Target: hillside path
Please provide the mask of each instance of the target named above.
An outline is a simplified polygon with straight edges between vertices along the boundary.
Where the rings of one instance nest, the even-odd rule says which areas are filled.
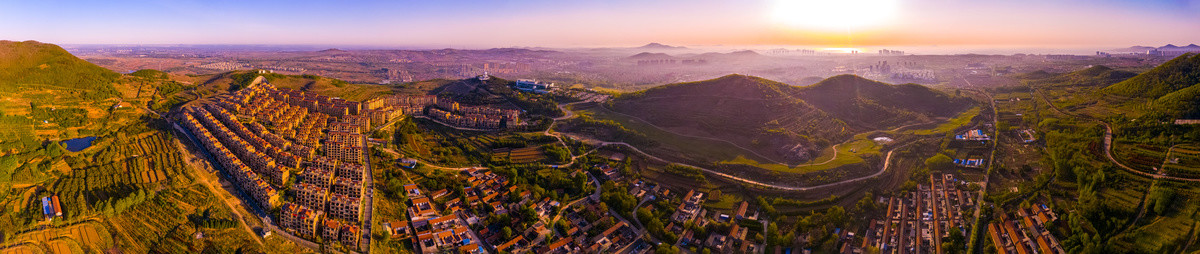
[[[1061,114],[1069,116],[1098,122],[1105,126],[1104,146],[1103,148],[1106,156],[1111,163],[1128,172],[1138,175],[1155,179],[1164,179],[1176,181],[1195,182],[1200,182],[1200,179],[1180,177],[1170,176],[1140,171],[1127,166],[1116,160],[1112,153],[1113,131],[1111,125],[1104,121],[1087,116],[1067,112],[1061,109],[1050,101],[1043,91],[1039,90],[1036,90],[1040,98],[1048,104],[1055,111]]]

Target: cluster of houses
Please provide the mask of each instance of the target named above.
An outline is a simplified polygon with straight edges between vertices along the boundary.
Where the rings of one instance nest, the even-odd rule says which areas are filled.
[[[499,108],[491,106],[463,106],[449,97],[439,97],[432,95],[392,95],[371,99],[364,102],[369,117],[380,118],[399,114],[422,115],[435,119],[449,125],[459,127],[485,129],[501,129],[518,125],[519,121],[520,110]]]
[[[966,159],[953,159],[953,163],[960,166],[967,167],[976,168],[980,168],[984,166],[986,161],[982,158],[968,158]]]
[[[589,198],[563,209],[562,215],[567,223],[567,227],[559,239],[548,244],[538,249],[537,253],[614,253],[638,240],[640,236],[638,229],[606,212],[600,207],[598,201]],[[591,219],[587,218],[594,215],[597,217]]]
[[[577,99],[584,102],[595,102],[597,103],[604,102],[612,98],[612,95],[600,93],[589,90],[586,91],[582,90],[568,90],[565,95],[572,98]]]
[[[201,104],[182,108],[179,120],[215,158],[243,191],[247,193],[266,210],[280,208],[279,220],[281,228],[303,238],[323,239],[327,242],[339,242],[351,249],[358,249],[361,240],[359,225],[362,212],[361,200],[364,196],[363,179],[366,171],[363,165],[364,137],[361,133],[370,127],[370,118],[359,115],[362,104],[300,91],[276,88],[268,83],[258,80],[236,92],[221,95]],[[277,188],[298,175],[301,179],[292,188],[293,201],[285,201]],[[322,148],[324,155],[316,155],[316,147]],[[270,124],[270,130],[261,123]]]
[[[485,129],[502,129],[512,126],[516,126],[519,122],[520,110],[495,108],[488,106],[462,106],[458,103],[446,98],[441,98],[435,106],[429,108],[426,114],[427,116],[443,122],[450,125],[461,127]]]
[[[42,197],[41,199],[43,215],[44,215],[48,221],[54,217],[61,217],[62,215],[61,205],[60,205],[58,195],[52,195],[50,196]]]
[[[486,249],[476,232],[469,227],[468,218],[472,221],[479,221],[474,216],[464,211],[465,205],[461,198],[445,203],[446,209],[440,212],[433,200],[449,195],[449,191],[444,189],[431,192],[422,191],[416,184],[404,185],[404,193],[411,201],[407,212],[409,222],[391,221],[384,223],[385,230],[390,233],[392,238],[412,238],[415,247],[422,253],[440,253],[445,252],[468,253],[487,253]],[[478,195],[485,195],[486,200],[496,199],[505,182],[504,178],[489,172],[481,172],[474,170],[468,170],[470,186],[464,188],[465,199],[471,204],[480,204],[481,200]]]
[[[980,129],[973,129],[975,130],[970,130],[962,134],[954,136],[956,140],[975,141],[987,141],[992,139]]]
[[[850,242],[843,243],[842,250],[853,251],[861,251],[871,247],[877,248],[883,253],[943,253],[941,239],[952,234],[966,235],[969,225],[964,222],[963,213],[969,212],[974,208],[975,202],[971,192],[963,190],[967,183],[959,180],[950,174],[935,174],[930,176],[929,185],[919,184],[917,190],[903,194],[899,197],[884,198],[887,204],[887,214],[885,218],[872,220],[862,237],[863,241],[860,245],[854,245]]]
[[[1018,213],[1019,218],[1010,218],[1008,214],[1002,214],[997,222],[988,223],[988,234],[994,245],[997,253],[1010,254],[1040,253],[1047,254],[1066,253],[1060,246],[1058,241],[1047,229],[1048,224],[1058,219],[1057,215],[1047,206],[1042,203],[1028,208],[1019,208]]]
[[[692,220],[697,226],[702,227],[714,222],[732,222],[728,231],[724,232],[711,232],[706,239],[700,239],[695,237],[695,232],[688,230],[683,231],[680,238],[681,244],[689,244],[707,247],[718,252],[725,253],[733,252],[748,253],[756,253],[762,246],[747,240],[749,229],[739,225],[738,221],[745,220],[757,220],[757,211],[753,214],[749,214],[749,203],[744,201],[737,204],[734,209],[732,214],[728,214],[714,213],[713,216],[707,216],[707,210],[701,210],[699,215]],[[685,200],[684,205],[689,203]],[[669,226],[668,229],[676,226]]]

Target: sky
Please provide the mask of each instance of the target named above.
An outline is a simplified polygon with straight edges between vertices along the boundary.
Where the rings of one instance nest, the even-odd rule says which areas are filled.
[[[346,45],[442,48],[634,46],[654,42],[676,45],[801,45],[838,46],[1045,47],[1124,46],[1200,43],[1200,0],[1018,0],[996,1],[956,0],[843,0],[837,1],[789,0],[610,0],[606,1],[516,0],[471,1],[463,0],[407,1],[384,0],[376,1],[206,1],[190,0],[168,1],[34,1],[0,0],[0,40],[33,40],[62,44],[266,44],[289,45]]]

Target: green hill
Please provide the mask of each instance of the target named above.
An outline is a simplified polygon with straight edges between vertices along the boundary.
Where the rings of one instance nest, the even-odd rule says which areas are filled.
[[[1067,73],[1055,74],[1048,73],[1044,71],[1037,71],[1029,73],[1016,75],[1017,78],[1028,80],[1031,84],[1041,86],[1045,85],[1056,86],[1108,86],[1131,78],[1137,75],[1136,73],[1111,69],[1111,68],[1100,65],[1096,65],[1085,69]]]
[[[1168,94],[1200,83],[1200,54],[1188,53],[1166,62],[1144,73],[1104,88],[1104,92],[1111,94],[1133,97],[1158,98]]]
[[[11,41],[0,41],[0,87],[9,87],[32,84],[57,86],[63,88],[95,91],[105,95],[113,95],[117,93],[113,85],[122,75],[90,63],[76,57],[57,45],[42,43],[34,41],[17,42]]]
[[[1173,92],[1158,98],[1153,101],[1154,109],[1161,110],[1165,113],[1183,118],[1191,119],[1200,118],[1200,83]]]
[[[923,121],[935,116],[947,116],[964,109],[967,101],[918,85],[890,85],[850,75],[833,77],[808,87],[797,87],[761,78],[741,75],[730,75],[710,80],[665,85],[634,93],[619,96],[612,104],[613,110],[638,118],[680,134],[718,139],[734,143],[775,159],[796,162],[811,159],[818,150],[844,141],[857,132],[887,128]]]
[[[920,85],[912,84],[891,85],[851,75],[839,75],[800,89],[797,97],[810,103],[861,130],[878,129],[898,126],[908,123],[929,121],[929,117],[950,116],[963,109],[966,101]]]

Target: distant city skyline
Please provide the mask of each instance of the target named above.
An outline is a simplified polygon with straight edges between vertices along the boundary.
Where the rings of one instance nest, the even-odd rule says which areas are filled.
[[[115,1],[107,2],[63,1],[0,1],[0,40],[33,40],[63,44],[251,44],[274,45],[354,45],[369,47],[445,48],[540,47],[628,47],[653,42],[684,46],[812,45],[834,47],[998,47],[1073,48],[1200,43],[1200,0],[1002,1],[896,0],[802,1],[767,0],[753,1],[632,1],[468,1],[444,1]]]

